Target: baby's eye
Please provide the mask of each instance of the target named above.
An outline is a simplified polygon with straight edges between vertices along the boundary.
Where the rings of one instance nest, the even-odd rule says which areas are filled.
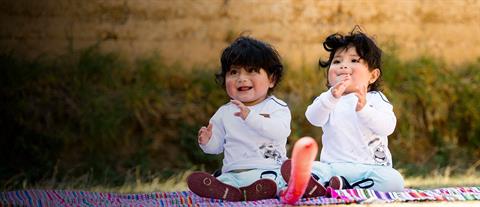
[[[333,64],[337,64],[341,62],[338,60],[333,60],[332,62]]]
[[[238,73],[238,71],[234,69],[231,70],[227,73],[230,75],[234,75]]]
[[[352,62],[356,63],[360,62],[360,59],[352,59]]]
[[[257,72],[258,73],[259,72],[258,68],[254,67],[246,67],[246,71],[249,73]]]

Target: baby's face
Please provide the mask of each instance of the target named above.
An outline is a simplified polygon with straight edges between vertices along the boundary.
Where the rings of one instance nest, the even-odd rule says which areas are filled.
[[[254,105],[259,103],[265,99],[268,93],[268,90],[274,86],[274,81],[271,80],[265,70],[261,68],[257,72],[250,68],[246,68],[242,66],[231,66],[231,69],[227,73],[225,77],[225,85],[227,93],[232,99],[238,100],[248,106]]]
[[[329,68],[328,73],[328,78],[329,86],[331,87],[343,80],[350,78],[352,81],[350,85],[346,88],[345,93],[350,93],[355,91],[358,86],[367,86],[372,83],[376,80],[376,78],[369,69],[367,64],[357,53],[355,47],[349,47],[346,49],[338,49],[334,56]]]

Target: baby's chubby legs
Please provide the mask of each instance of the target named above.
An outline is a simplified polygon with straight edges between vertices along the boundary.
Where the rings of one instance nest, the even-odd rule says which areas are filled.
[[[249,185],[262,178],[269,179],[273,180],[277,186],[277,195],[281,189],[285,188],[287,184],[284,180],[281,175],[280,168],[277,169],[270,170],[260,169],[255,169],[238,172],[229,172],[223,173],[216,178],[224,183],[234,186],[238,188],[244,187]]]
[[[373,179],[374,185],[369,189],[386,192],[399,192],[404,190],[404,182],[403,178],[399,172],[393,168],[385,166],[364,164],[354,163],[327,163],[315,161],[312,168],[312,173],[319,177],[319,182],[322,183],[328,182],[332,176],[342,176],[346,178],[349,183],[354,183],[368,178]]]

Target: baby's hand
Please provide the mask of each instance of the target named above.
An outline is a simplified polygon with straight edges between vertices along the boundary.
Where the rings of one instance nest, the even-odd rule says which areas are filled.
[[[340,96],[344,95],[346,88],[351,85],[352,80],[350,75],[341,75],[343,76],[338,76],[337,79],[339,79],[332,88],[331,92],[334,97],[337,98],[342,97]]]
[[[362,110],[365,105],[366,105],[366,101],[367,87],[366,85],[361,85],[356,87],[355,95],[358,97],[358,101],[356,105],[356,111],[358,111]]]
[[[237,116],[241,117],[244,121],[246,119],[250,111],[251,110],[247,107],[241,102],[237,100],[231,100],[231,102],[237,106],[240,110],[240,111],[235,113],[234,115]]]
[[[207,144],[210,139],[212,135],[212,130],[213,126],[210,122],[208,126],[209,127],[202,126],[204,127],[201,127],[198,133],[198,143],[202,145],[203,145]]]

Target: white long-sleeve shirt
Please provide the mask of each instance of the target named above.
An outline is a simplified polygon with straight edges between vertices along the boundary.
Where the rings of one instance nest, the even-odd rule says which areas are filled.
[[[286,145],[287,139],[290,134],[291,113],[287,105],[282,101],[273,96],[269,96],[262,102],[253,106],[249,106],[250,112],[245,120],[233,114],[240,111],[238,107],[232,103],[228,103],[220,107],[210,120],[213,125],[212,132],[212,136],[208,143],[200,146],[205,153],[216,154],[224,153],[222,172],[228,172],[233,170],[250,169],[271,169],[278,168],[286,158]]]
[[[345,162],[383,165],[392,167],[392,157],[388,145],[388,140],[387,136],[393,133],[396,125],[396,118],[392,106],[381,92],[375,91],[368,92],[366,96],[367,102],[363,109],[357,112],[355,110],[358,99],[354,94],[348,94],[337,99],[333,97],[330,89],[315,99],[313,103],[308,107],[305,114],[308,121],[315,126],[322,127],[323,132],[322,141],[322,149],[320,157],[320,161],[329,163],[336,162]]]

